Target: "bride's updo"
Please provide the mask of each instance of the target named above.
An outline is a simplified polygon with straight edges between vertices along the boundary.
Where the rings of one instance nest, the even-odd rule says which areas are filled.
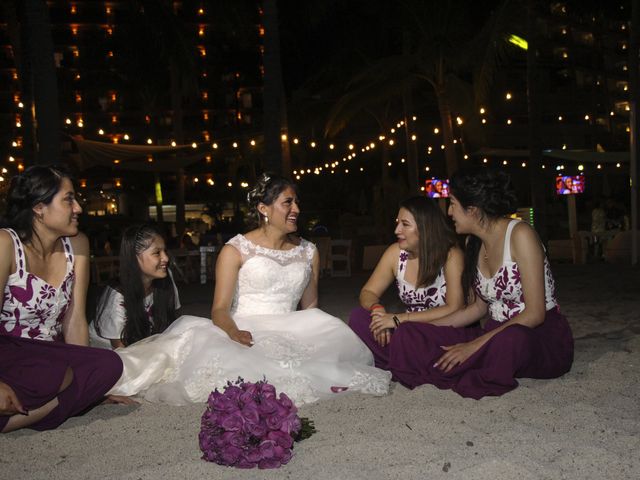
[[[297,193],[297,186],[294,182],[287,178],[276,174],[265,172],[260,175],[255,186],[247,195],[247,200],[249,207],[249,221],[252,227],[261,226],[264,222],[264,216],[258,211],[258,206],[261,202],[265,205],[271,205],[284,190],[289,187],[293,189]]]

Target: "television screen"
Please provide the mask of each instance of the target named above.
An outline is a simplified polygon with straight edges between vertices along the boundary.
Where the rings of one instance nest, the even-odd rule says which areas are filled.
[[[556,178],[556,192],[558,195],[575,194],[583,193],[585,186],[585,179],[584,175],[569,176],[563,175],[558,175]]]
[[[428,197],[433,198],[445,198],[449,197],[449,180],[439,179],[434,177],[426,180],[425,188],[425,192]]]

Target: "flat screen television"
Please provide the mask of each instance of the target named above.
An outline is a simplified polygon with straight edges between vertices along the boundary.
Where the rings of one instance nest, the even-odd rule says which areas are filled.
[[[569,175],[557,175],[555,182],[556,193],[559,195],[575,194],[579,194],[584,192],[585,184],[585,179],[584,175],[577,175],[573,176]]]
[[[434,177],[426,180],[425,187],[425,192],[428,197],[433,198],[449,198],[449,181],[444,179],[440,179]]]

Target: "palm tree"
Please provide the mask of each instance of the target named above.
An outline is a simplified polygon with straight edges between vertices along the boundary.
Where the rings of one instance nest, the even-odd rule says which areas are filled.
[[[451,175],[458,167],[459,162],[454,141],[453,112],[469,106],[464,100],[472,98],[472,90],[479,102],[485,95],[498,62],[508,46],[505,40],[508,22],[513,17],[510,0],[504,0],[491,14],[486,22],[479,27],[476,22],[478,17],[472,10],[469,2],[458,0],[443,2],[437,1],[403,0],[397,6],[395,19],[389,19],[389,24],[401,33],[402,46],[382,57],[375,59],[353,77],[345,94],[332,113],[330,123],[344,123],[371,102],[379,102],[383,96],[401,96],[409,90],[420,91],[425,83],[435,97],[442,126],[443,143],[445,148],[447,174]],[[416,165],[409,165],[410,173],[416,170]],[[470,80],[475,75],[473,86]]]
[[[542,141],[540,133],[540,113],[539,108],[537,70],[538,40],[539,36],[536,20],[536,0],[527,0],[527,39],[528,43],[527,56],[527,98],[529,139],[530,189],[535,218],[534,223],[537,231],[543,242],[547,243],[548,237],[546,218],[546,207],[544,181],[541,168],[543,163],[542,148]]]

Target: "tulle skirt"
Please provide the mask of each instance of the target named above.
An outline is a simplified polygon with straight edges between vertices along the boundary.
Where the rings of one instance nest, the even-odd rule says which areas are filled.
[[[255,343],[250,348],[231,340],[224,331],[214,325],[210,319],[192,316],[179,317],[164,333],[149,337],[130,346],[116,351],[123,361],[125,373],[109,393],[121,395],[139,395],[149,401],[179,405],[195,402],[204,402],[213,389],[222,387],[239,377],[247,381],[258,381],[264,378],[299,405],[334,396],[339,393],[357,391],[378,395],[387,394],[391,373],[373,367],[373,356],[363,342],[340,320],[317,309],[308,309],[285,314],[237,316],[233,319],[240,329],[250,331]]]

